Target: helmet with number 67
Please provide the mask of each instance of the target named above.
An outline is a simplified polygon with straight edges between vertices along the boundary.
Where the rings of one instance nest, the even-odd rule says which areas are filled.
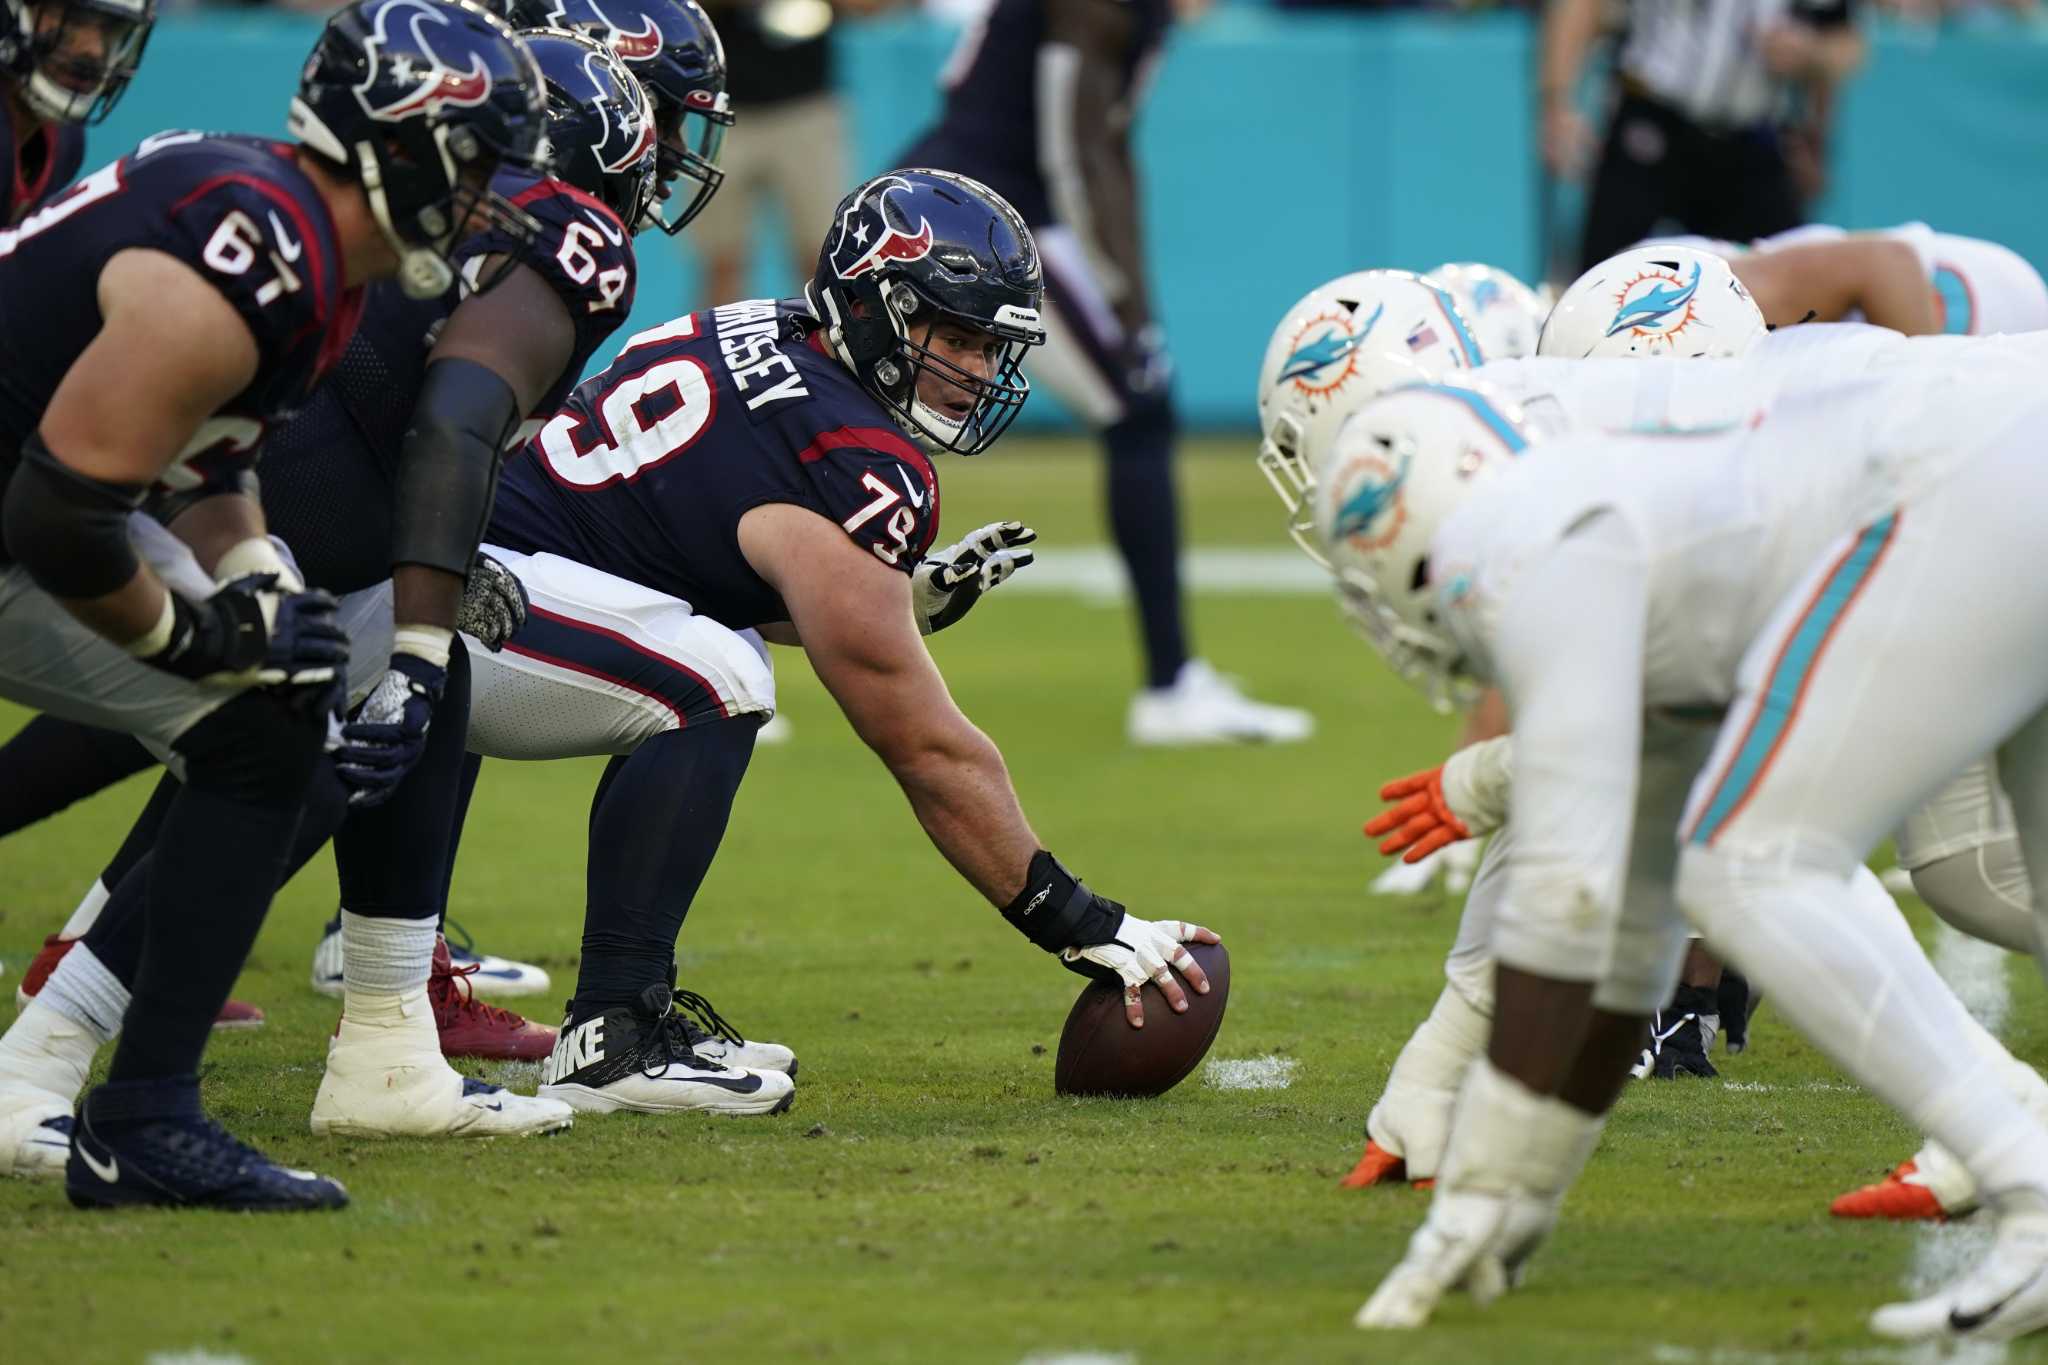
[[[1420,686],[1441,709],[1477,690],[1461,669],[1461,652],[1444,623],[1445,597],[1453,586],[1436,581],[1430,561],[1430,545],[1439,528],[1470,496],[1506,471],[1527,447],[1531,437],[1519,408],[1480,384],[1456,378],[1450,382],[1398,389],[1367,403],[1342,426],[1330,448],[1319,457],[1313,505],[1315,532],[1325,547],[1339,604],[1354,626],[1399,674]]]
[[[1427,277],[1450,292],[1478,342],[1482,354],[1488,362],[1522,358],[1533,355],[1548,310],[1536,292],[1507,270],[1480,263],[1447,263],[1427,272]]]
[[[1591,268],[1563,293],[1547,318],[1537,345],[1538,355],[1570,359],[1596,357],[1720,358],[1742,356],[1768,333],[1762,313],[1724,260],[1703,250],[1666,243],[1631,248]]]
[[[1257,463],[1286,509],[1288,532],[1307,554],[1323,563],[1308,504],[1314,487],[1313,464],[1344,420],[1364,401],[1395,387],[1432,381],[1447,373],[1479,364],[1481,353],[1452,297],[1436,283],[1407,271],[1371,270],[1344,275],[1312,290],[1289,309],[1271,335],[1261,367],[1257,394],[1262,436]]]

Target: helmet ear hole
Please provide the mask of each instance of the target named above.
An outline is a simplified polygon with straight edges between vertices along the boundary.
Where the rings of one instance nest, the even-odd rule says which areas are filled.
[[[1415,562],[1409,585],[1409,591],[1419,593],[1426,587],[1429,575],[1429,561],[1426,555],[1418,558]]]

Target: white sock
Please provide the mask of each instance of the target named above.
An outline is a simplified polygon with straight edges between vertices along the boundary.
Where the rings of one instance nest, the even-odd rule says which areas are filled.
[[[101,880],[95,879],[59,934],[61,938],[74,940],[82,938],[91,929],[110,898],[110,891]]]
[[[118,1033],[133,994],[82,942],[69,949],[35,999],[87,1032],[100,1043],[108,1042]]]
[[[437,917],[402,919],[363,916],[341,910],[341,936],[343,949],[344,1019],[363,1024],[391,1024],[427,1016],[426,990],[437,933]]]
[[[0,1090],[12,1082],[74,1102],[86,1083],[94,1057],[104,1040],[47,1005],[38,997],[22,1010],[4,1035],[0,1035]]]
[[[2048,1194],[2048,1131],[2014,1098],[2010,1068],[1981,1052],[1981,1030],[1930,964],[1889,896],[1871,894],[1863,879],[1751,864],[1723,855],[1688,848],[1680,878],[1687,908],[1717,950],[1727,953],[1798,1030],[1866,1088],[1955,1155],[1989,1197],[2028,1186]]]
[[[1533,1091],[1517,1079],[1499,1070],[1488,1057],[1479,1057],[1469,1066],[1453,1118],[1451,1133],[1442,1164],[1440,1186],[1505,1194],[1523,1181],[1527,1134],[1542,1126],[1546,1111],[1557,1102]]]
[[[1485,1052],[1491,1020],[1472,1007],[1454,988],[1446,985],[1430,1014],[1401,1049],[1382,1095],[1368,1117],[1367,1135],[1383,1149],[1404,1159],[1410,1180],[1433,1179],[1441,1164],[1457,1097],[1471,1061]]]

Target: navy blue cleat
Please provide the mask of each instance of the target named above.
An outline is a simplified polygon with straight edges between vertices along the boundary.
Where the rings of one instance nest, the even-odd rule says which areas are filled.
[[[79,1109],[65,1175],[67,1195],[75,1206],[86,1208],[140,1205],[255,1211],[301,1211],[337,1209],[348,1204],[347,1192],[339,1182],[308,1172],[281,1167],[225,1131],[200,1109],[196,1081],[108,1083],[89,1092]]]

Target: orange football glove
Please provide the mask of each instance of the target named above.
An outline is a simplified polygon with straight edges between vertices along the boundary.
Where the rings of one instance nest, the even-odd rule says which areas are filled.
[[[1473,837],[1467,825],[1448,807],[1442,785],[1442,766],[1388,781],[1379,791],[1381,800],[1397,803],[1363,825],[1364,835],[1380,839],[1379,851],[1386,855],[1402,854],[1405,862],[1416,863],[1447,845]]]

